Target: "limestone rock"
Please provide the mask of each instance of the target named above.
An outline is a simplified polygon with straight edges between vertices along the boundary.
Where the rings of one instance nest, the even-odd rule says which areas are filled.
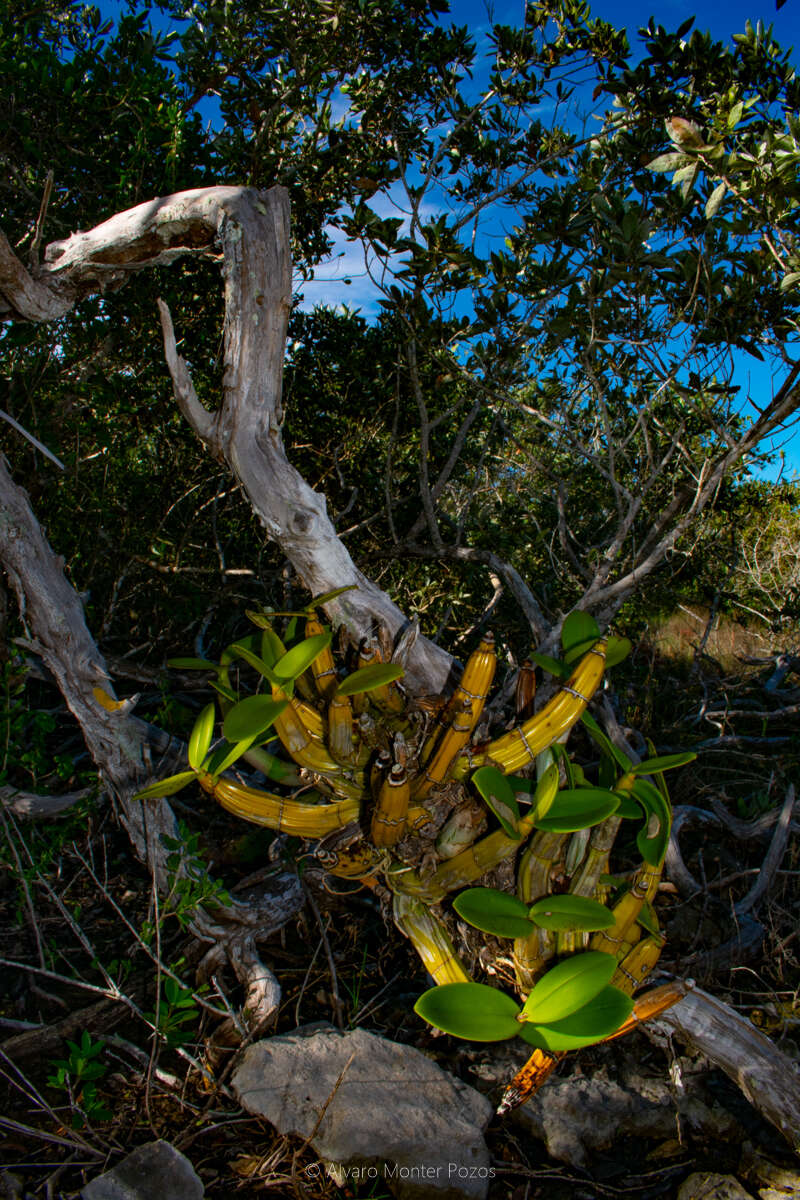
[[[588,1167],[591,1154],[607,1149],[625,1137],[665,1139],[674,1135],[677,1116],[683,1126],[695,1133],[724,1140],[737,1135],[738,1127],[729,1113],[717,1105],[709,1104],[698,1088],[687,1086],[677,1098],[666,1079],[647,1078],[634,1071],[629,1073],[620,1081],[612,1079],[601,1068],[594,1076],[574,1075],[549,1080],[543,1088],[514,1114],[515,1122],[543,1141],[551,1156],[576,1167]]]
[[[735,1177],[707,1172],[697,1172],[688,1177],[681,1185],[677,1194],[677,1200],[753,1200],[751,1194],[745,1190]]]
[[[444,1071],[414,1047],[397,1044],[360,1029],[343,1034],[331,1028],[268,1038],[247,1048],[231,1082],[239,1101],[247,1111],[265,1116],[282,1134],[294,1134],[309,1140],[321,1160],[339,1165],[335,1178],[353,1183],[378,1180],[402,1200],[420,1200],[424,1197],[483,1199],[492,1173],[483,1134],[493,1111],[489,1102],[476,1091]]]
[[[161,1200],[202,1200],[204,1187],[188,1159],[166,1141],[160,1140],[138,1147],[109,1171],[95,1178],[81,1190],[82,1200],[151,1200],[154,1196]]]

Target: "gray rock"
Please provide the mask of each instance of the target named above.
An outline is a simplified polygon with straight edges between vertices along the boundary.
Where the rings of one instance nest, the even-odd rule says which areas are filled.
[[[677,1200],[753,1200],[751,1194],[745,1190],[735,1177],[707,1172],[697,1172],[688,1177],[681,1185],[677,1194]]]
[[[201,1200],[204,1194],[204,1187],[188,1159],[167,1142],[160,1140],[138,1147],[111,1170],[94,1179],[81,1190],[82,1200],[154,1200]]]
[[[607,1149],[624,1138],[669,1138],[675,1135],[677,1119],[685,1127],[704,1136],[725,1139],[736,1135],[738,1128],[734,1119],[719,1106],[709,1105],[696,1089],[687,1087],[677,1099],[666,1079],[654,1079],[631,1073],[621,1082],[610,1079],[601,1068],[591,1077],[577,1074],[549,1080],[538,1093],[514,1114],[515,1122],[543,1141],[550,1156],[577,1167],[586,1167],[593,1152]]]
[[[308,1140],[322,1161],[339,1165],[334,1178],[354,1184],[377,1180],[404,1200],[420,1200],[424,1197],[483,1199],[493,1174],[483,1133],[493,1112],[490,1103],[475,1090],[444,1071],[414,1047],[400,1045],[361,1030],[345,1033],[318,1029],[311,1033],[302,1031],[261,1041],[247,1048],[231,1082],[239,1101],[247,1111],[264,1116],[283,1134],[294,1134]],[[308,1168],[309,1175],[321,1173],[319,1164]]]

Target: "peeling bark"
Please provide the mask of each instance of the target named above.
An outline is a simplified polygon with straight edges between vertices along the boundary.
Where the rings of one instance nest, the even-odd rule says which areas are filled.
[[[131,714],[132,702],[117,702],[105,663],[87,628],[80,599],[63,574],[62,563],[50,548],[31,509],[26,493],[13,482],[4,461],[0,458],[0,555],[18,599],[20,610],[30,636],[26,647],[38,656],[59,687],[67,705],[81,727],[86,745],[99,770],[101,782],[119,808],[120,818],[131,839],[138,857],[147,863],[160,890],[168,890],[167,850],[162,839],[178,837],[177,823],[167,800],[136,801],[131,797],[154,776],[170,774],[186,765],[183,745]],[[196,912],[192,930],[202,939],[232,946],[246,940],[252,976],[257,976],[255,938],[265,938],[286,923],[302,906],[303,898],[296,875],[285,872],[272,878],[272,890],[248,901]]]
[[[796,1152],[800,1152],[800,1069],[749,1021],[721,1001],[699,989],[694,989],[652,1024],[665,1027],[693,1045],[731,1078],[757,1110],[783,1134]]]
[[[355,588],[327,606],[332,622],[345,626],[356,640],[369,635],[377,622],[397,638],[408,621],[387,595],[357,569],[329,518],[324,497],[312,489],[287,460],[282,440],[282,374],[291,297],[288,194],[277,186],[263,193],[251,188],[222,186],[196,189],[153,200],[116,215],[95,228],[49,245],[35,279],[15,257],[7,241],[0,242],[0,291],[13,314],[36,322],[65,315],[84,295],[122,285],[132,272],[172,263],[181,256],[221,250],[225,304],[223,394],[217,412],[206,411],[196,395],[186,363],[178,353],[171,316],[162,302],[160,308],[166,357],[178,406],[210,453],[228,464],[270,537],[279,544],[313,595],[351,584]],[[407,680],[413,691],[441,692],[450,674],[452,658],[424,638],[418,639],[407,662]]]

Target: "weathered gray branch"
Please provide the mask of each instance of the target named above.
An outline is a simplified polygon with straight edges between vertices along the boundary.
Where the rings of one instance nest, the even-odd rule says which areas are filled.
[[[407,619],[382,590],[359,572],[329,518],[324,497],[314,491],[288,462],[282,442],[282,376],[291,294],[288,194],[279,186],[263,192],[248,188],[222,186],[192,190],[153,200],[116,215],[95,228],[49,245],[35,279],[15,257],[7,242],[0,243],[0,291],[12,313],[38,322],[64,315],[84,295],[120,285],[132,272],[173,262],[180,256],[221,250],[225,305],[223,393],[216,413],[207,412],[196,395],[185,360],[178,354],[172,321],[164,305],[160,306],[166,353],[176,399],[184,415],[213,454],[227,462],[271,538],[279,544],[313,595],[348,585],[355,587],[329,606],[329,616],[358,638],[370,634],[376,620],[396,635]],[[408,662],[408,682],[413,690],[441,691],[452,663],[446,652],[420,637]]]
[[[119,807],[121,819],[140,858],[148,864],[160,889],[168,888],[167,851],[162,838],[178,836],[176,820],[166,800],[136,801],[132,797],[146,782],[185,767],[182,746],[131,714],[132,704],[116,700],[104,661],[87,628],[80,599],[63,574],[62,564],[48,544],[30,506],[26,493],[14,483],[4,461],[0,458],[0,558],[17,595],[21,613],[30,633],[28,647],[36,653],[59,687],[66,704],[79,723],[86,745],[98,768],[101,781]],[[266,936],[289,920],[299,909],[303,899],[295,875],[285,873],[274,878],[274,890],[247,903],[215,908],[213,916],[201,909],[193,922],[198,935],[208,940],[242,939],[243,935]]]
[[[692,1044],[732,1079],[758,1111],[782,1132],[795,1151],[800,1151],[800,1071],[791,1059],[784,1054],[763,1034],[732,1008],[697,987],[659,1018],[658,1023]]]

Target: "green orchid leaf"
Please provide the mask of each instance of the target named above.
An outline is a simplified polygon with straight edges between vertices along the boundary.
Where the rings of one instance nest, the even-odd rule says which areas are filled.
[[[306,638],[286,652],[274,665],[274,672],[282,681],[295,680],[305,671],[320,654],[330,646],[332,639],[332,633],[328,631]]]
[[[591,899],[567,894],[544,897],[528,909],[528,915],[535,924],[547,930],[558,931],[580,930],[592,932],[612,927],[615,922],[614,916],[607,907]]]
[[[272,627],[267,627],[262,631],[260,647],[262,660],[273,670],[277,661],[286,653],[286,648],[282,640]]]
[[[296,635],[297,627],[299,618],[299,614],[292,616],[286,626],[284,635],[287,642],[292,642]]]
[[[528,917],[528,906],[512,895],[492,888],[479,887],[468,889],[459,894],[453,902],[453,908],[463,919],[476,928],[499,937],[513,938],[529,936],[534,927]]]
[[[551,762],[543,772],[534,791],[530,813],[536,826],[541,821],[549,817],[557,801],[560,778],[559,769],[555,762]]]
[[[189,784],[192,780],[196,779],[196,773],[193,769],[179,773],[152,784],[137,792],[132,798],[136,800],[154,799],[174,795]]]
[[[580,718],[590,736],[605,754],[612,758],[624,772],[630,771],[632,763],[629,757],[608,738],[595,719],[590,713],[584,711]]]
[[[620,798],[616,794],[597,788],[579,788],[577,789],[565,789],[557,793],[549,810],[545,815],[536,819],[535,823],[537,828],[552,832],[567,833],[589,828],[600,823],[616,811],[620,803]]]
[[[288,691],[287,680],[280,678],[264,660],[242,643],[237,643],[230,649],[237,652],[237,656],[241,658],[257,671],[272,684]]]
[[[522,1010],[525,1020],[538,1024],[551,1024],[569,1016],[589,1003],[609,984],[618,964],[613,956],[597,951],[589,951],[584,953],[575,954],[551,969],[534,985]]]
[[[399,679],[403,676],[405,670],[397,663],[377,663],[360,668],[348,676],[338,685],[337,695],[344,696],[350,696],[367,692],[386,685]]]
[[[560,679],[568,679],[571,673],[570,667],[565,663],[548,655],[532,652],[528,655],[532,661],[542,669]]]
[[[513,789],[505,775],[493,766],[484,766],[475,771],[470,779],[487,805],[498,819],[504,831],[509,837],[518,838],[519,807]]]
[[[606,670],[617,665],[630,655],[632,644],[628,638],[612,635],[608,637],[606,645]]]
[[[633,786],[633,794],[645,810],[646,824],[637,836],[637,846],[645,863],[656,868],[663,862],[669,841],[671,825],[671,807],[662,794],[649,780],[643,777],[638,777]]]
[[[353,590],[358,590],[358,585],[354,584],[337,588],[333,590],[314,597],[308,607],[310,612],[319,607],[323,607],[341,595]]]
[[[616,987],[607,986],[582,1008],[566,1017],[554,1022],[544,1023],[526,1023],[519,1027],[519,1035],[529,1044],[554,1053],[575,1050],[602,1040],[615,1033],[629,1016],[633,1008],[633,999]]]
[[[221,656],[221,666],[228,666],[242,656],[242,648],[256,655],[260,647],[261,639],[260,635],[256,634],[252,634],[239,639],[225,648]]]
[[[569,614],[562,624],[561,643],[564,654],[564,660],[569,666],[585,655],[601,636],[600,628],[596,621],[590,614],[578,610]]]
[[[506,994],[486,985],[470,982],[458,982],[438,986],[424,993],[417,1001],[414,1007],[415,1012],[430,1024],[459,1038],[485,1042],[507,1040],[517,1035],[521,1027],[517,1019],[520,1009],[518,1003]]]
[[[218,681],[213,681],[209,684],[216,692],[229,702],[234,703],[237,701],[238,697],[234,690],[225,683]]]
[[[191,768],[196,771],[200,769],[209,749],[212,740],[216,716],[216,708],[212,702],[202,710],[195,722],[188,742],[188,760]]]
[[[651,758],[633,766],[630,771],[635,775],[654,775],[665,771],[683,766],[695,760],[698,755],[694,752],[688,751],[679,753]]]
[[[576,770],[575,766],[570,759],[565,747],[560,743],[556,742],[549,748],[555,762],[560,768],[563,767],[567,788],[572,789],[576,787]]]
[[[641,807],[629,791],[618,791],[614,793],[619,799],[619,806],[614,814],[625,819],[640,819],[642,814]]]
[[[287,706],[288,700],[277,701],[265,695],[255,695],[240,701],[227,714],[223,723],[223,734],[231,742],[253,741],[270,727]]]
[[[177,670],[211,670],[215,671],[219,669],[219,664],[201,658],[187,657],[167,658],[167,666]]]
[[[255,739],[254,737],[234,742],[224,740],[217,746],[205,765],[205,770],[211,775],[217,778],[234,765],[251,747]]]
[[[660,937],[661,933],[658,920],[653,905],[647,900],[643,905],[636,919],[636,923],[650,935],[656,937]]]

